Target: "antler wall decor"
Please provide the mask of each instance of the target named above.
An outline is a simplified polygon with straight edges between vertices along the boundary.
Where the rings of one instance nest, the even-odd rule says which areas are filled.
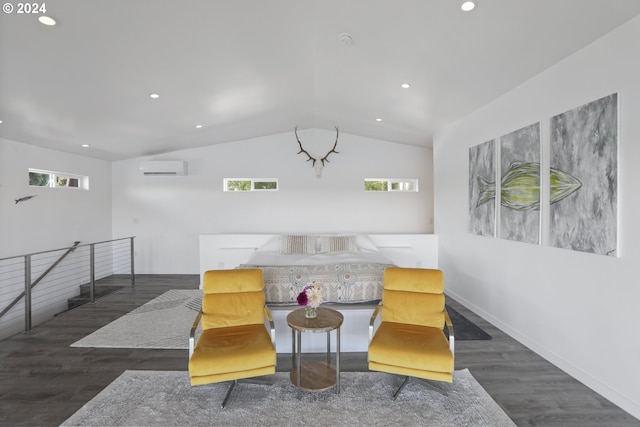
[[[309,152],[304,149],[300,140],[297,134],[297,130],[298,126],[296,126],[294,130],[295,135],[298,143],[300,147],[300,150],[297,154],[305,153],[308,157],[306,161],[312,161],[312,166],[315,170],[318,180],[321,176],[322,170],[325,165],[325,163],[329,163],[328,157],[332,153],[340,153],[336,151],[339,135],[339,131],[338,127],[335,127],[336,131],[336,139],[334,144],[331,150],[327,152],[325,156],[321,158],[318,163],[318,159],[310,155]]]

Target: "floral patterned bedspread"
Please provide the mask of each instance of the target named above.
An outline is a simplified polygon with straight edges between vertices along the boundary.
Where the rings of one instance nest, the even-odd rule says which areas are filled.
[[[266,303],[272,305],[295,305],[297,296],[305,286],[312,284],[321,284],[323,289],[323,301],[331,303],[360,303],[380,300],[382,295],[382,278],[384,269],[394,265],[390,264],[364,263],[351,263],[345,264],[294,266],[267,266],[243,264],[238,268],[259,268],[263,270],[265,285]]]

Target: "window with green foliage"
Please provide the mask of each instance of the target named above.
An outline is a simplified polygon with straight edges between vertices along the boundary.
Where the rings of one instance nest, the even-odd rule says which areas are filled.
[[[225,192],[248,191],[278,191],[278,180],[274,178],[255,179],[253,178],[224,178],[223,188]]]
[[[34,172],[29,171],[29,186],[50,187],[50,182],[53,183],[53,181],[51,178],[51,174],[46,173]]]
[[[36,187],[61,188],[72,188],[88,190],[89,188],[89,177],[85,176],[66,173],[62,173],[35,169],[29,169],[29,185]]]
[[[364,179],[364,191],[391,192],[389,191],[397,192],[418,192],[418,179],[387,179],[384,178],[380,179]]]
[[[277,190],[277,181],[255,181],[253,182],[254,186],[254,190]]]
[[[364,187],[365,191],[388,191],[388,181],[384,180],[365,180],[364,183]]]
[[[225,191],[251,191],[251,181],[247,180],[225,179],[224,188]]]

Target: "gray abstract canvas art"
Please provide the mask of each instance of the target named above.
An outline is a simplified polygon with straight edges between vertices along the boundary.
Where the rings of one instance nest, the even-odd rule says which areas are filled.
[[[540,123],[535,123],[500,137],[501,156],[500,161],[501,170],[500,213],[500,237],[505,239],[537,244],[540,242]]]
[[[495,236],[495,182],[496,172],[495,149],[495,141],[491,140],[470,148],[469,153],[469,232],[473,234],[485,236]]]
[[[551,118],[551,157],[550,190],[551,194],[549,239],[551,246],[617,257],[618,122],[618,94],[612,94]],[[560,178],[567,175],[571,180]]]

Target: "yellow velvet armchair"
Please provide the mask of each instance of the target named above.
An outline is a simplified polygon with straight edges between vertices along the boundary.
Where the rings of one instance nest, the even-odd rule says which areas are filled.
[[[370,370],[406,376],[404,381],[393,395],[393,401],[408,382],[412,379],[452,382],[454,367],[454,345],[453,326],[445,307],[443,274],[440,270],[428,269],[391,267],[385,270],[383,278],[383,291],[381,303],[376,308],[370,320],[369,335],[368,362]],[[382,315],[374,335],[374,329],[378,314]],[[444,332],[445,323],[448,331],[448,338]]]
[[[223,409],[238,380],[253,378],[247,382],[272,384],[271,382],[257,377],[274,374],[276,365],[275,334],[274,323],[269,310],[265,305],[264,286],[262,269],[237,269],[233,270],[212,270],[204,273],[202,307],[192,327],[189,342],[189,372],[192,386],[233,380],[222,403]],[[195,344],[195,330],[202,321],[202,333]],[[265,317],[271,328],[266,327]]]

